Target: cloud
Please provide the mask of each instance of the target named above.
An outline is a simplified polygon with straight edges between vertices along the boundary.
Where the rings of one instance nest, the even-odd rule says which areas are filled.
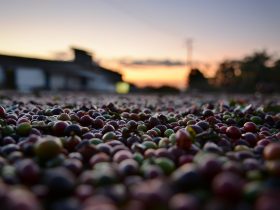
[[[145,59],[143,60],[120,60],[120,64],[124,65],[125,66],[164,66],[168,67],[179,66],[184,66],[185,64],[186,63],[178,60],[162,59],[163,60],[150,59]]]

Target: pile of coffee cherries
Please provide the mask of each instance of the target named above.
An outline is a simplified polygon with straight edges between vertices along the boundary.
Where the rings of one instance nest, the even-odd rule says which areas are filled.
[[[225,97],[204,95],[198,96],[179,95],[173,96],[140,95],[134,96],[105,95],[101,96],[66,94],[62,96],[52,96],[47,94],[43,97],[26,96],[1,96],[0,104],[0,209],[9,210],[182,210],[244,210],[275,210],[280,208],[280,103],[279,98],[268,97],[244,96]]]

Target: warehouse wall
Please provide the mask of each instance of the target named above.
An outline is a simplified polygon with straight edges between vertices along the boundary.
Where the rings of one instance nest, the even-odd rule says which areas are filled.
[[[30,91],[35,88],[40,88],[45,87],[46,83],[45,75],[44,74],[43,70],[38,68],[22,67],[18,67],[15,71],[16,87],[17,85],[18,90],[23,91]]]

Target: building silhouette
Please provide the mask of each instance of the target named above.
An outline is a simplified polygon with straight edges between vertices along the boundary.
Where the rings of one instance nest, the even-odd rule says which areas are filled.
[[[86,51],[73,48],[74,54],[74,60],[70,61],[50,60],[22,57],[18,56],[2,55],[0,54],[0,89],[6,89],[22,91],[47,90],[57,91],[55,90],[88,91],[115,92],[115,83],[122,81],[122,75],[113,71],[102,67],[92,60],[92,56]]]

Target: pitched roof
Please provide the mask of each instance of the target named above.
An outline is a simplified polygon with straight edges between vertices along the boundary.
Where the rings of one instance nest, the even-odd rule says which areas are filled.
[[[109,79],[116,80],[121,80],[122,75],[118,73],[95,64],[91,65],[84,65],[74,61],[68,61],[50,60],[17,56],[6,55],[0,54],[0,65],[4,66],[8,66],[12,68],[15,67],[27,67],[40,68],[46,71],[50,72],[54,71],[58,73],[65,73],[73,75],[89,76],[90,77],[93,75],[90,73],[101,74],[105,74]]]

